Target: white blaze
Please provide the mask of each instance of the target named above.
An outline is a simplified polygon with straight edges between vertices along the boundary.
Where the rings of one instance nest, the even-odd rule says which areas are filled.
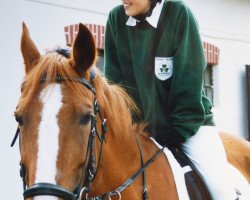
[[[42,183],[44,182],[49,183],[56,184],[55,178],[56,178],[57,169],[56,165],[59,147],[59,129],[57,116],[62,106],[62,97],[61,88],[59,84],[54,84],[50,89],[46,91],[44,90],[41,92],[40,99],[43,105],[41,113],[41,120],[38,131],[38,148],[37,165],[37,169],[36,174],[35,183]],[[38,200],[54,200],[59,198],[48,196],[38,196],[33,199]]]

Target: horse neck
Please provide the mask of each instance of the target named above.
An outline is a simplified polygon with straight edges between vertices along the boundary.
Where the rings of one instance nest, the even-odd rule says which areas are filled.
[[[108,134],[107,137],[107,141],[104,145],[102,155],[101,165],[98,173],[93,185],[93,195],[97,195],[102,194],[115,188],[120,185],[126,180],[131,177],[134,173],[140,169],[141,165],[141,161],[140,152],[137,141],[139,142],[142,149],[142,153],[144,158],[144,162],[148,160],[150,156],[152,156],[157,150],[156,146],[153,143],[146,135],[133,133],[134,130],[131,130],[131,135],[122,137],[122,130],[118,137],[116,131],[116,135]]]
[[[131,136],[122,137],[122,135],[118,135],[118,130],[115,134],[107,132],[106,141],[103,145],[102,155],[101,162],[98,172],[93,184],[93,195],[99,195],[106,192],[112,189],[123,183],[121,182],[128,178],[140,167],[140,161],[138,148],[136,142],[135,138],[131,133]]]

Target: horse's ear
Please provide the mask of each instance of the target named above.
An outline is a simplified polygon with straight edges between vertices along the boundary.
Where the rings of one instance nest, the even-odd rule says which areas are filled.
[[[74,42],[73,47],[73,62],[72,64],[76,71],[82,76],[83,76],[88,69],[92,66],[95,61],[96,57],[96,51],[95,42],[91,32],[90,31],[87,27],[80,23],[79,26],[79,30]]]
[[[25,69],[26,73],[28,73],[37,63],[40,57],[40,54],[37,48],[34,43],[30,37],[29,31],[28,30],[24,22],[23,21],[22,28],[21,45],[21,51],[24,59]]]

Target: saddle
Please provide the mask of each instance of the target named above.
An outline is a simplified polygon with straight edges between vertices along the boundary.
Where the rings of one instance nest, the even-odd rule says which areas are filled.
[[[189,197],[190,197],[190,200],[212,200],[211,194],[210,193],[203,179],[203,178],[197,169],[187,156],[182,150],[175,148],[170,148],[169,150],[171,151],[175,158],[182,168],[186,167],[190,169],[185,174],[185,181]]]

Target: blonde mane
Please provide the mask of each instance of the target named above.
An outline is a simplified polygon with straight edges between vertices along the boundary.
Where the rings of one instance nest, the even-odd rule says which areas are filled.
[[[125,135],[124,130],[132,130],[133,125],[132,121],[131,112],[139,113],[137,108],[135,104],[132,100],[128,95],[125,90],[118,86],[109,84],[107,80],[100,74],[99,70],[93,67],[87,72],[84,78],[89,81],[90,75],[89,71],[92,70],[96,70],[96,77],[92,82],[94,87],[96,91],[96,96],[101,108],[104,117],[107,118],[108,124],[110,131],[115,132],[122,130]],[[19,103],[18,108],[19,112],[22,113],[29,104],[29,102],[33,99],[40,87],[45,87],[49,85],[55,81],[57,76],[64,77],[79,78],[79,75],[75,71],[71,65],[70,60],[55,52],[44,55],[40,58],[37,65],[25,76],[22,87],[22,96]],[[87,98],[86,92],[86,88],[80,87],[81,86],[78,82],[64,80],[65,84],[73,90],[78,97],[83,98]],[[41,79],[46,75],[46,82],[41,85]]]
[[[21,114],[32,99],[33,99],[40,87],[45,87],[50,84],[55,82],[57,76],[66,77],[70,77],[75,78],[79,77],[69,63],[69,60],[61,55],[55,52],[47,54],[46,54],[40,57],[39,61],[33,69],[27,73],[24,79],[21,89],[22,92],[22,96],[19,103],[19,108],[18,109]],[[75,91],[77,95],[84,95],[84,91],[79,87],[78,87],[76,82],[68,81],[65,83]],[[44,84],[41,84],[41,79],[46,76],[46,80]]]
[[[131,112],[133,112],[139,115],[139,111],[132,99],[128,96],[127,92],[121,87],[117,85],[113,84],[109,84],[105,78],[99,75],[98,75],[94,81],[93,82],[94,86],[96,90],[97,98],[100,103],[104,116],[108,119],[108,123],[110,123],[108,127],[110,128],[112,132],[115,132],[122,131],[122,135],[123,137],[125,133],[126,135],[126,130],[128,130],[132,131],[134,127],[133,126],[132,118],[131,116]]]

